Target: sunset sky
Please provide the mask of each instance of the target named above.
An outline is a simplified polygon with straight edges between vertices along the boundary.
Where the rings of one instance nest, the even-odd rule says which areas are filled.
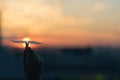
[[[65,47],[69,47],[88,46],[116,46],[120,45],[120,0],[0,0],[2,15],[3,38],[4,43],[5,42],[9,42],[10,44],[11,39],[21,39],[25,37],[29,37],[34,40],[40,41],[49,46]]]

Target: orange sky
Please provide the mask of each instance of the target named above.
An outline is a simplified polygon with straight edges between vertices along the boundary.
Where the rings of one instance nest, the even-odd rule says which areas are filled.
[[[59,46],[57,47],[65,46],[70,47],[75,46],[73,47],[80,46],[86,46],[90,45],[94,46],[98,45],[109,46],[118,46],[120,41],[119,33],[120,31],[119,25],[120,27],[120,19],[119,12],[120,14],[119,7],[119,1],[117,0],[111,1],[113,0],[107,1],[109,0],[96,0],[98,1],[90,0],[92,1],[84,0],[56,0],[14,0],[16,1],[10,0],[1,0],[2,19],[3,33],[3,39],[4,43],[8,42],[12,44],[10,41],[12,40],[10,39],[21,39],[25,37],[29,37],[33,40],[42,41],[45,45],[50,46]]]

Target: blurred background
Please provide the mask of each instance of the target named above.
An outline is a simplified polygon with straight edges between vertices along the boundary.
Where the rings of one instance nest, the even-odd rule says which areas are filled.
[[[120,1],[118,0],[80,0],[0,0],[0,80],[25,80],[25,75],[23,69],[23,54],[24,48],[23,44],[16,44],[11,42],[11,40],[22,40],[27,37],[33,40],[42,42],[44,44],[38,45],[31,45],[31,48],[42,58],[44,62],[42,72],[42,80],[120,80],[120,35],[120,13],[119,6]]]

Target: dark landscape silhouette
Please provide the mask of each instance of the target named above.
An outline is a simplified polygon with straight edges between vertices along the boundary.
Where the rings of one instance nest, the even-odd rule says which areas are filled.
[[[38,48],[34,50],[35,52],[36,53],[44,60],[41,78],[43,80],[82,80],[90,80],[88,79],[97,80],[118,80],[120,79],[119,74],[120,76],[120,61],[119,56],[120,58],[119,52],[120,52],[119,48],[101,47],[87,47],[85,48]],[[0,71],[1,77],[0,75],[1,80],[8,79],[8,80],[11,79],[16,80],[14,79],[22,80],[26,79],[24,71],[22,65],[23,67],[22,63],[23,49],[6,47],[2,47],[1,53],[0,56],[1,65],[0,69],[2,69],[1,73]],[[4,64],[5,62],[6,64],[6,65]],[[6,77],[7,75],[7,79]],[[3,64],[5,65],[2,65]]]

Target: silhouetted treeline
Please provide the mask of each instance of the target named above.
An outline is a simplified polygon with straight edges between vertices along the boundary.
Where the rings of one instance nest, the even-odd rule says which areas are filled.
[[[91,54],[92,52],[92,47],[88,47],[86,48],[65,48],[61,49],[61,52],[70,54],[70,53],[79,55],[82,54]]]

